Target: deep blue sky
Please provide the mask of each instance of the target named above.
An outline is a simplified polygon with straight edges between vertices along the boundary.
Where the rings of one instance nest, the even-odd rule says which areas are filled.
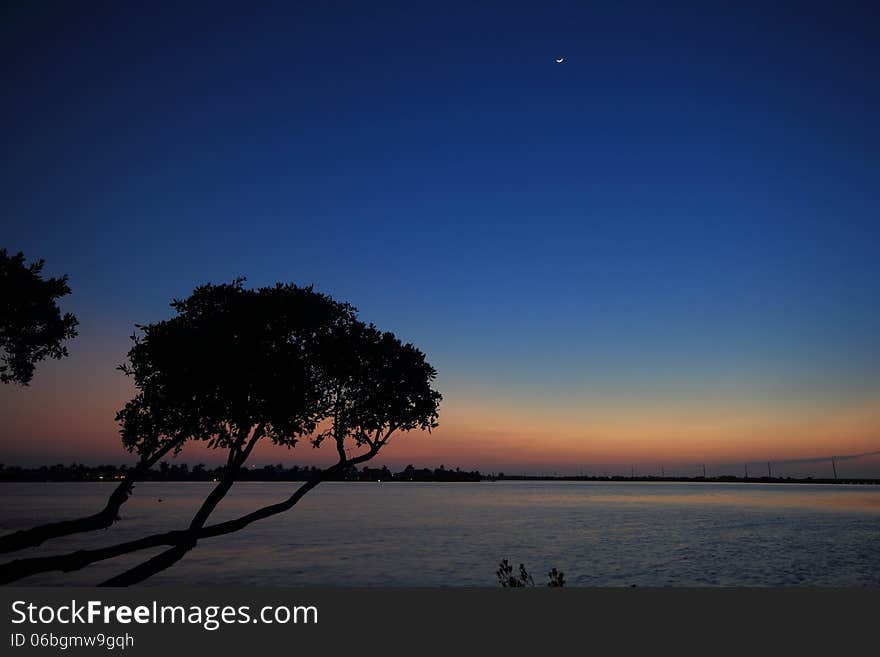
[[[80,344],[94,366],[119,362],[132,324],[167,316],[167,301],[201,283],[245,275],[254,285],[284,280],[311,284],[359,307],[363,317],[422,345],[438,368],[452,414],[457,398],[526,401],[572,412],[579,404],[696,403],[701,399],[767,400],[786,407],[857,405],[880,399],[880,184],[880,11],[877,3],[543,3],[470,7],[452,3],[339,3],[193,9],[172,4],[64,3],[59,7],[22,1],[1,20],[3,247],[46,259],[49,273],[69,272],[74,293],[69,302],[84,323]]]

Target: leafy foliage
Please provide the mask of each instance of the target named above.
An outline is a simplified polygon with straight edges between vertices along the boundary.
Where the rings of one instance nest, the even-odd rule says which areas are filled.
[[[379,331],[374,325],[357,322],[335,327],[333,338],[321,355],[321,365],[328,379],[327,415],[333,418],[330,432],[317,434],[312,441],[316,447],[331,434],[339,449],[344,449],[345,441],[350,438],[356,446],[382,446],[393,431],[430,430],[437,426],[438,406],[442,395],[430,387],[437,373],[425,360],[424,354],[411,344],[404,344],[391,333]]]
[[[435,428],[440,394],[430,388],[436,373],[417,348],[358,320],[353,307],[307,288],[285,283],[249,291],[241,278],[228,284],[200,286],[187,299],[173,301],[174,318],[141,327],[128,356],[129,363],[119,368],[132,377],[139,392],[117,415],[125,447],[144,455],[173,440],[178,451],[187,440],[205,441],[212,447],[229,448],[255,428],[276,444],[292,447],[306,435],[316,447],[332,435],[341,458],[345,457],[346,441],[378,451],[393,431]]]
[[[238,438],[259,423],[265,436],[278,444],[293,446],[300,435],[314,432],[326,408],[326,378],[316,365],[314,355],[326,343],[335,326],[354,323],[354,309],[308,287],[281,284],[256,290],[245,290],[242,278],[227,284],[198,286],[188,298],[171,302],[176,315],[171,319],[139,327],[143,336],[132,336],[134,343],[121,370],[133,378],[139,392],[117,415],[125,447],[143,454],[151,452],[168,440],[177,441],[177,450],[187,440],[205,440],[211,447],[231,447]]]
[[[0,382],[28,385],[33,377],[36,363],[48,357],[58,359],[68,355],[67,347],[63,343],[77,335],[77,319],[70,312],[62,315],[56,300],[70,293],[67,276],[44,279],[41,275],[45,261],[41,260],[26,265],[23,252],[8,256],[6,249],[0,249],[0,353]]]

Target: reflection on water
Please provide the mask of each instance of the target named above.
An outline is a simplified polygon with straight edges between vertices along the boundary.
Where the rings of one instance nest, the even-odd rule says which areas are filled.
[[[494,586],[496,565],[503,556],[538,573],[557,566],[572,586],[728,586],[757,585],[880,586],[880,487],[766,484],[541,482],[485,482],[481,483],[325,483],[310,493],[290,512],[255,524],[238,534],[205,540],[182,562],[146,584],[269,585],[361,585]],[[122,511],[123,520],[109,530],[54,541],[38,550],[42,554],[107,544],[184,526],[212,485],[198,483],[144,484]],[[100,509],[112,484],[44,484],[1,484],[5,504],[0,512],[0,530],[5,531]],[[214,520],[230,518],[285,498],[296,484],[292,483],[239,483],[215,513]],[[25,580],[27,584],[95,583],[152,553],[147,552],[99,564],[73,574],[52,573]]]
[[[659,505],[715,505],[737,507],[758,507],[784,509],[836,509],[854,512],[862,511],[880,513],[880,489],[865,493],[865,487],[844,488],[819,485],[814,486],[781,484],[723,484],[717,485],[638,482],[631,483],[617,482],[612,490],[598,491],[574,496],[571,490],[562,491],[558,495],[540,494],[533,499],[533,503],[547,505],[581,504],[585,499],[593,503],[609,503]],[[511,499],[500,502],[504,504],[518,504],[520,500]],[[667,487],[675,487],[669,492],[665,492]]]

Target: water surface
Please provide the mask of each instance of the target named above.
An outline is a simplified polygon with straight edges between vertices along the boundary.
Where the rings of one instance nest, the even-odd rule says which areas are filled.
[[[501,557],[528,566],[540,583],[551,566],[563,570],[570,586],[880,586],[880,486],[620,482],[336,483],[321,484],[288,513],[256,523],[236,534],[205,540],[177,566],[149,580],[147,584],[223,585],[496,586],[494,572]],[[207,483],[142,483],[122,510],[122,520],[110,529],[52,541],[36,552],[47,554],[113,543],[184,526],[212,485]],[[1,483],[0,532],[93,512],[102,506],[113,485],[97,483]],[[228,519],[286,498],[298,483],[238,483],[214,514],[214,520]],[[28,584],[94,584],[149,556],[154,550],[94,565],[76,573],[48,573],[22,581]]]

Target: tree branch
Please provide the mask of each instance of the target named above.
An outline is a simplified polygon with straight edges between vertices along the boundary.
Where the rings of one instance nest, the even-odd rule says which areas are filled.
[[[378,440],[378,437],[381,431],[377,431],[377,439],[376,443],[377,445],[377,449],[380,448],[386,444],[390,438],[392,434],[398,427],[397,425],[391,425],[381,440]]]
[[[241,446],[249,431],[243,429],[230,452],[229,462],[231,463],[221,481],[210,493],[192,519],[184,539],[171,548],[128,570],[102,583],[101,586],[128,586],[139,582],[172,566],[197,544],[198,534],[213,511],[231,488],[241,467],[246,461],[254,447],[264,434],[264,425],[260,424],[256,428],[243,450]]]
[[[19,531],[0,537],[0,554],[38,546],[50,539],[106,528],[112,525],[118,518],[119,510],[132,493],[135,481],[152,467],[164,456],[174,448],[183,442],[181,438],[168,440],[161,448],[147,456],[142,456],[135,467],[129,471],[109,497],[105,507],[95,514],[75,519],[50,523]]]
[[[93,563],[138,551],[163,546],[176,546],[190,540],[190,532],[186,530],[177,530],[153,535],[103,548],[77,551],[62,555],[19,559],[0,565],[0,584],[7,584],[35,574],[55,571],[70,572],[79,570]],[[281,502],[263,507],[238,518],[201,528],[196,535],[198,540],[229,534],[242,530],[253,523],[287,511],[294,507],[301,498],[323,481],[347,468],[371,460],[380,449],[375,447],[362,454],[327,468],[302,485],[289,497]]]

